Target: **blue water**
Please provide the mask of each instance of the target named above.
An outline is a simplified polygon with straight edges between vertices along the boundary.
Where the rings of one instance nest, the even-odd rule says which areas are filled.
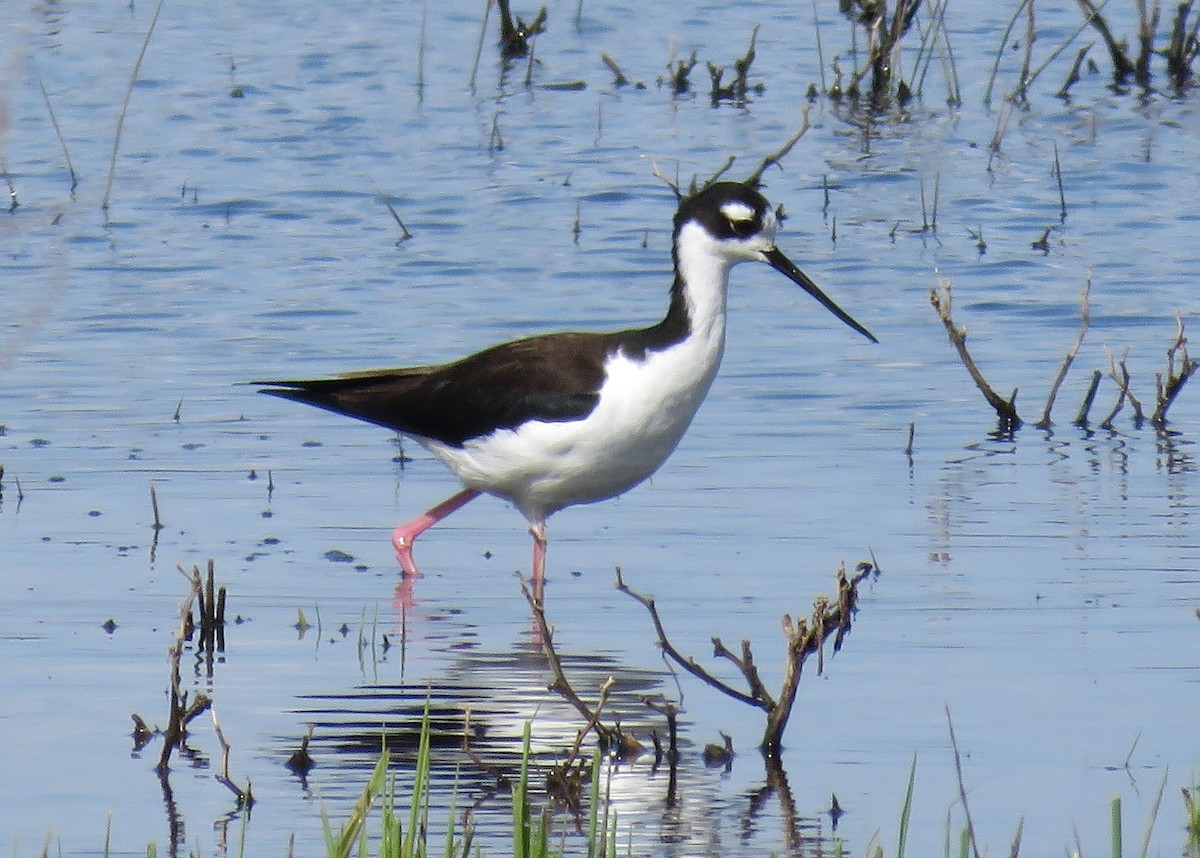
[[[388,432],[257,395],[239,382],[448,360],[508,337],[564,328],[606,329],[650,322],[665,312],[673,193],[651,173],[707,176],[735,152],[737,178],[799,127],[807,85],[821,81],[811,10],[782,3],[712,4],[679,11],[618,4],[552,5],[527,87],[524,60],[503,72],[495,48],[495,9],[472,88],[480,4],[167,5],[163,9],[129,103],[108,212],[101,211],[120,102],[154,8],[44,5],[6,11],[0,32],[1,156],[21,205],[0,219],[0,465],[0,829],[16,854],[100,852],[110,814],[114,853],[168,847],[173,818],[185,849],[208,856],[245,837],[249,854],[321,854],[321,812],[343,819],[368,776],[378,731],[409,732],[428,693],[456,718],[468,705],[485,728],[479,753],[508,765],[525,719],[547,760],[573,740],[579,718],[550,692],[515,576],[531,559],[522,517],[494,499],[479,500],[421,538],[416,555],[426,575],[400,597],[388,530],[456,490],[452,477],[411,443],[402,464]],[[980,104],[1008,9],[975,4],[946,13],[965,104],[950,110],[936,59],[911,113],[863,129],[862,116],[818,100],[807,133],[764,189],[787,213],[780,246],[882,342],[868,345],[765,266],[734,271],[726,363],[690,434],[654,480],[611,503],[562,511],[550,524],[548,607],[559,647],[585,698],[614,675],[623,721],[643,738],[662,722],[638,703],[640,693],[683,694],[685,755],[675,806],[648,755],[613,774],[620,829],[643,855],[754,854],[829,847],[831,793],[847,811],[836,832],[859,855],[876,833],[891,855],[913,754],[918,765],[909,854],[930,854],[963,823],[944,710],[951,709],[980,846],[1004,851],[1022,817],[1027,852],[1106,848],[1110,797],[1124,798],[1128,845],[1139,841],[1161,779],[1167,783],[1151,849],[1174,855],[1183,841],[1180,793],[1200,766],[1194,724],[1200,692],[1196,451],[1200,393],[1188,386],[1170,412],[1172,435],[1133,426],[1128,406],[1109,432],[1070,425],[1092,372],[1127,351],[1135,391],[1150,411],[1178,312],[1194,326],[1200,179],[1196,98],[1113,93],[1102,70],[1056,100],[1074,45],[1040,77],[989,159],[999,111]],[[806,615],[839,566],[875,555],[884,574],[864,588],[856,627],[820,678],[811,663],[785,741],[789,787],[762,800],[761,715],[664,670],[645,611],[612,587],[613,567],[657,600],[676,646],[738,681],[710,657],[712,637],[750,639],[769,688],[781,677],[780,614]],[[215,776],[221,753],[207,714],[192,725],[199,763],[173,759],[170,802],[153,770],[161,744],[131,755],[131,712],[163,725],[169,648],[186,583],[176,570],[212,559],[230,594],[227,652],[209,678],[185,657],[185,685],[211,694],[231,751],[231,774],[259,799],[247,823]],[[927,300],[939,272],[953,280],[956,313],[981,368],[1032,422],[1079,327],[1078,295],[1091,272],[1091,327],[1054,412],[1056,426],[1001,439]],[[456,768],[488,854],[503,853],[510,804],[450,740],[435,753],[437,819]],[[748,106],[710,104],[704,59],[730,66],[761,22],[751,79],[765,86]],[[697,95],[674,98],[659,82],[673,46],[680,56],[698,50]],[[1045,57],[1079,26],[1077,11],[1040,9],[1035,57]],[[821,9],[822,52],[850,69],[848,28],[833,6]],[[700,766],[699,747],[729,731],[739,752],[729,773]],[[304,783],[282,765],[313,722],[315,767]],[[75,192],[37,80],[40,73],[80,180]],[[1021,52],[1006,51],[995,96],[1013,87]],[[602,51],[646,88],[614,88]],[[937,186],[936,231],[920,231],[923,187],[928,221]],[[1104,382],[1092,416],[1111,409],[1116,387]],[[1053,168],[1057,145],[1068,215],[1064,223]],[[154,542],[151,484],[165,525]],[[1109,21],[1122,34],[1136,27],[1124,9]],[[404,243],[382,193],[414,235]],[[1030,247],[1052,225],[1046,253]]]

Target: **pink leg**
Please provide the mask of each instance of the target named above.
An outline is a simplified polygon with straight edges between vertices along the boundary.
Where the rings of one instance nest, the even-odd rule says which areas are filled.
[[[547,543],[544,522],[538,522],[530,526],[530,533],[533,539],[533,554],[532,573],[533,593],[535,600],[542,601],[544,593],[545,562]]]
[[[410,521],[399,526],[392,533],[392,543],[399,563],[405,575],[415,575],[419,572],[412,556],[412,546],[415,539],[427,529],[480,495],[480,490],[467,488]]]

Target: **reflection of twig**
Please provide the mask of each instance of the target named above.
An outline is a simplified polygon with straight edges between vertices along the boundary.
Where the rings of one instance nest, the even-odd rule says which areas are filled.
[[[1052,425],[1051,416],[1051,411],[1058,392],[1072,363],[1080,348],[1088,328],[1090,318],[1089,309],[1089,297],[1091,285],[1091,276],[1089,271],[1085,285],[1080,295],[1081,321],[1080,329],[1074,344],[1065,356],[1057,375],[1051,386],[1041,420],[1035,425],[1039,428],[1046,429]]]
[[[1151,419],[1156,428],[1162,429],[1167,422],[1166,413],[1172,403],[1181,391],[1187,381],[1196,371],[1200,364],[1190,359],[1188,355],[1184,324],[1181,315],[1176,313],[1177,331],[1175,340],[1167,352],[1168,365],[1165,385],[1161,373],[1156,374],[1157,405]],[[1176,355],[1181,359],[1178,373],[1176,373]]]
[[[966,346],[966,329],[956,324],[952,318],[951,295],[951,282],[938,274],[938,287],[931,289],[930,296],[931,303],[945,327],[949,337],[971,377],[988,402],[996,411],[1005,429],[1016,429],[1021,423],[1015,405],[1017,389],[1007,401],[999,396],[986,380],[974,362]]]

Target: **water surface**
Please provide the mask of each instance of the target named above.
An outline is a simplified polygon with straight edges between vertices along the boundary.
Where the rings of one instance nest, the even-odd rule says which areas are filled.
[[[552,694],[513,571],[528,569],[529,544],[520,515],[493,499],[479,500],[421,539],[416,555],[426,574],[400,597],[388,530],[457,489],[440,464],[373,427],[259,396],[238,383],[451,359],[505,338],[561,328],[604,329],[650,322],[665,312],[673,193],[650,172],[708,175],[736,152],[741,176],[799,126],[809,83],[822,83],[811,11],[764,2],[667,11],[613,3],[551,6],[532,70],[496,59],[493,17],[472,88],[480,15],[474,4],[431,5],[415,4],[164,6],[130,101],[108,212],[100,209],[123,91],[154,9],[44,6],[9,11],[3,45],[4,159],[20,204],[3,219],[0,564],[0,825],[18,854],[34,854],[48,835],[67,854],[99,851],[111,813],[113,850],[140,853],[150,841],[212,855],[239,838],[244,819],[213,774],[221,752],[207,718],[194,724],[195,761],[173,761],[169,801],[153,769],[160,745],[131,754],[131,711],[160,726],[166,717],[167,660],[186,581],[175,570],[213,558],[237,622],[211,677],[185,659],[185,680],[214,697],[236,780],[254,782],[245,854],[321,854],[321,811],[343,818],[366,780],[381,732],[403,745],[430,695],[446,731],[469,705],[483,731],[479,753],[503,768],[528,718],[544,760],[575,735],[578,717]],[[638,704],[639,694],[683,695],[685,756],[674,805],[649,755],[614,770],[614,803],[639,855],[749,854],[829,848],[831,793],[847,811],[836,831],[858,853],[877,831],[891,850],[911,760],[919,760],[910,850],[938,850],[957,791],[944,708],[952,710],[980,843],[1003,850],[1023,816],[1028,850],[1104,849],[1110,796],[1124,797],[1128,832],[1140,832],[1162,777],[1168,781],[1153,848],[1172,854],[1183,838],[1178,791],[1196,772],[1198,548],[1195,442],[1200,400],[1189,387],[1172,409],[1172,434],[1134,426],[1126,409],[1111,431],[1070,426],[1091,372],[1127,350],[1136,393],[1149,404],[1180,314],[1192,324],[1200,171],[1195,98],[1114,93],[1104,73],[1086,76],[1066,102],[1054,98],[1075,49],[1065,52],[1010,120],[999,154],[988,157],[998,115],[980,102],[1009,10],[976,4],[947,13],[965,104],[948,109],[936,62],[908,116],[870,123],[822,99],[811,106],[812,127],[765,188],[788,212],[780,246],[882,341],[867,345],[765,266],[734,272],[726,363],[690,434],[654,480],[614,502],[564,511],[551,521],[549,614],[568,667],[585,696],[614,675],[622,719],[644,738],[662,721]],[[786,739],[786,787],[768,780],[756,752],[760,714],[665,672],[646,612],[612,587],[613,567],[657,600],[677,647],[709,663],[710,638],[750,639],[768,686],[781,677],[780,614],[805,615],[838,566],[875,555],[880,566],[844,650],[805,680]],[[954,280],[957,313],[983,371],[1033,420],[1079,324],[1078,295],[1091,271],[1091,327],[1048,432],[1029,427],[1001,439],[927,302],[938,271]],[[692,73],[700,94],[676,98],[657,82],[673,49],[728,66],[743,53],[753,24],[762,22],[752,78],[765,86],[749,105],[710,104],[702,63]],[[508,797],[447,738],[434,751],[440,809],[456,769],[489,853],[504,850]],[[1037,52],[1044,56],[1079,25],[1076,10],[1040,10]],[[729,772],[702,768],[698,748],[727,730],[740,753]],[[847,25],[821,9],[822,50],[849,68]],[[316,767],[302,780],[283,765],[311,723]],[[74,190],[37,81],[40,73],[80,180]],[[608,51],[643,88],[615,88],[599,54]],[[929,210],[937,187],[937,230],[920,230],[922,188]],[[1005,57],[997,90],[1012,88],[1020,52]],[[1057,145],[1069,216],[1062,222],[1053,165]],[[165,526],[154,541],[149,486],[155,485]],[[406,243],[379,195],[386,194],[414,237]],[[1107,412],[1117,395],[1106,381],[1094,413]],[[1030,246],[1051,225],[1046,253]]]

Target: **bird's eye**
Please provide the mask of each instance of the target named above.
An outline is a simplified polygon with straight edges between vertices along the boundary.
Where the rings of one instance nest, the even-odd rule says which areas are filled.
[[[728,220],[730,229],[734,235],[740,238],[745,238],[753,234],[755,228],[753,220],[739,219],[731,219]]]

